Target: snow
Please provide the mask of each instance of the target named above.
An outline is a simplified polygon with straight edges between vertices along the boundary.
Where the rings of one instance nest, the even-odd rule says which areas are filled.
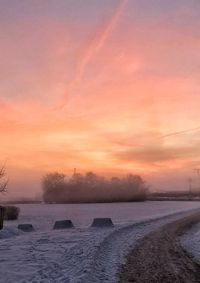
[[[181,237],[181,243],[183,247],[187,252],[189,254],[200,264],[200,223],[196,225],[195,226],[195,227],[187,232],[186,234]]]
[[[135,244],[137,240],[158,227],[168,222],[183,216],[183,214],[192,209],[200,208],[200,202],[146,202],[144,203],[93,204],[55,205],[20,205],[21,212],[19,220],[12,222],[7,222],[4,229],[0,233],[0,275],[0,282],[4,283],[15,282],[59,282],[80,283],[117,282],[117,272],[120,265],[123,262],[124,256],[131,247]],[[114,228],[90,228],[93,218],[110,217],[115,224]],[[53,230],[53,225],[56,220],[72,219],[75,228],[64,230]],[[16,228],[19,223],[32,223],[37,232],[25,233],[16,229]]]
[[[16,228],[9,227],[5,227],[1,232],[0,230],[0,239],[5,239],[15,236],[20,235],[20,231]]]

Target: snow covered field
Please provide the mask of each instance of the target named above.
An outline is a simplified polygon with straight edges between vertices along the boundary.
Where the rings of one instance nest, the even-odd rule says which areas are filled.
[[[116,204],[88,204],[56,205],[44,205],[40,204],[28,205],[18,205],[21,209],[19,221],[7,222],[3,231],[0,231],[0,282],[4,283],[15,282],[60,282],[81,283],[117,282],[117,270],[129,248],[140,238],[154,229],[164,224],[183,216],[184,211],[188,211],[192,209],[200,208],[200,202],[171,202],[120,203]],[[111,217],[115,225],[115,228],[99,229],[89,227],[94,217]],[[75,225],[75,229],[54,231],[52,229],[55,220],[61,220],[63,219],[71,219]],[[16,228],[19,223],[32,223],[37,231],[28,233],[19,232]]]

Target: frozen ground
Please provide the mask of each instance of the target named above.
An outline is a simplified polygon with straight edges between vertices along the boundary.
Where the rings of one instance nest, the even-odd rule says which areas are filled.
[[[195,208],[200,208],[200,202],[176,201],[146,201],[148,202],[124,203],[91,204],[44,204],[25,204],[17,205],[21,210],[19,220],[14,222],[7,223],[6,226],[12,226],[16,227],[20,223],[32,223],[37,231],[48,231],[52,229],[53,225],[56,220],[67,219],[71,219],[76,227],[81,228],[86,228],[91,225],[93,218],[98,217],[110,217],[115,224],[126,224],[133,223],[133,221],[143,220],[149,218],[161,216],[172,213],[184,210]]]
[[[0,232],[0,282],[4,283],[23,282],[60,282],[81,283],[117,282],[117,270],[129,248],[140,238],[154,229],[160,226],[183,216],[184,212],[193,209],[200,208],[200,202],[148,202],[144,203],[95,204],[67,205],[20,205],[21,213],[19,220],[11,223],[6,223],[4,230]],[[111,217],[116,225],[114,228],[104,229],[100,229],[88,228],[94,217]],[[71,219],[77,228],[73,229],[58,231],[52,231],[53,221],[61,219]],[[36,231],[28,234],[20,232],[16,229],[18,223],[31,223],[35,226]]]
[[[193,229],[189,231],[184,235],[182,236],[181,241],[182,245],[187,252],[192,256],[194,257],[196,261],[200,263],[200,223],[193,228]]]

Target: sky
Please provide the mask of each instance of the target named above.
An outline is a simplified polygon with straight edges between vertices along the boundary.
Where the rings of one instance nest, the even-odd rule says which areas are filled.
[[[200,167],[200,18],[200,0],[42,0],[0,0],[0,161],[6,164],[9,180],[8,196],[37,196],[40,192],[41,177],[48,172],[60,171],[67,175],[72,174],[75,167],[80,174],[91,170],[106,176],[127,174],[131,172],[143,176],[153,190],[184,189],[188,187],[187,179],[194,176],[194,169]]]

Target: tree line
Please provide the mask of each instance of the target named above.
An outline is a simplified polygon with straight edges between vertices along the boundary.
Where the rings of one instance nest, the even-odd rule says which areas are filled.
[[[123,177],[118,177],[106,178],[98,175],[92,172],[88,172],[84,174],[77,173],[67,177],[65,174],[56,172],[54,173],[49,173],[44,176],[42,180],[43,200],[47,203],[79,203],[102,202],[115,202],[138,201],[144,201],[147,195],[148,189],[145,182],[141,177],[137,175],[129,174]]]

